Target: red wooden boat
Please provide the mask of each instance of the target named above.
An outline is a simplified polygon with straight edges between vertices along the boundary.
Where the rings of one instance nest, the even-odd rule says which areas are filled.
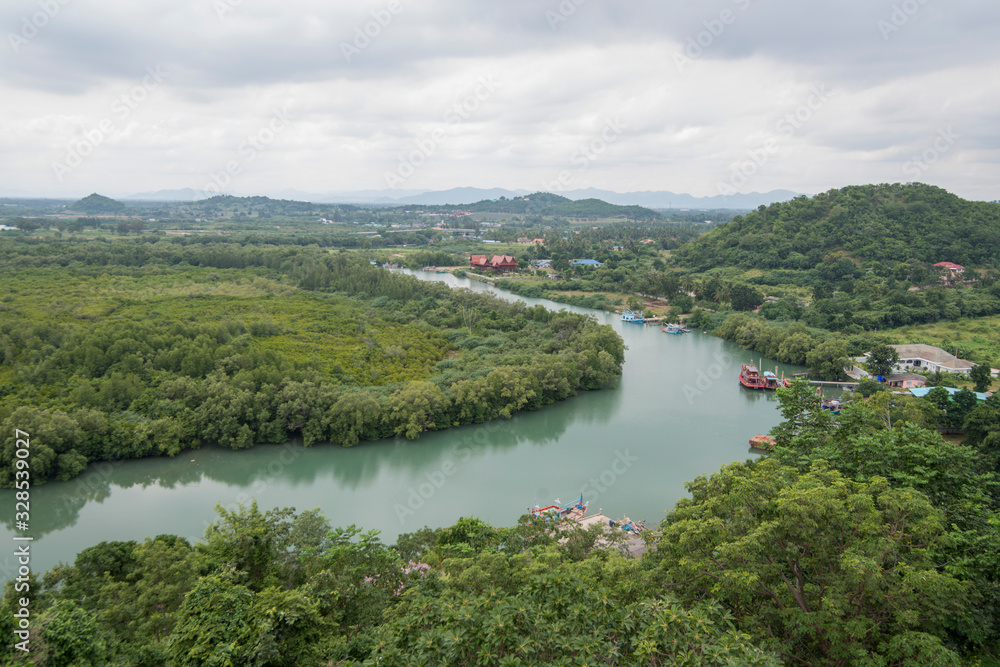
[[[791,381],[779,379],[776,373],[768,371],[760,372],[755,364],[750,363],[742,365],[739,377],[740,384],[746,388],[757,389],[773,390],[783,386],[789,386]]]

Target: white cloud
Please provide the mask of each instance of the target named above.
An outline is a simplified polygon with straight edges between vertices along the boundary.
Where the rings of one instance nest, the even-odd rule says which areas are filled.
[[[38,1],[17,0],[0,6],[5,42],[0,51],[0,177],[6,189],[65,195],[97,191],[120,193],[182,187],[199,187],[234,159],[240,166],[229,187],[238,193],[385,188],[385,174],[437,131],[443,136],[402,187],[442,189],[460,185],[535,189],[568,171],[575,186],[625,190],[666,189],[707,196],[764,146],[773,148],[738,190],[785,189],[811,192],[853,183],[911,180],[904,165],[933,146],[937,132],[951,127],[958,138],[921,172],[921,178],[969,197],[995,199],[1000,157],[994,111],[1000,102],[995,42],[1000,8],[975,1],[910,0],[797,3],[790,0],[712,0],[700,3],[516,1],[475,6],[453,1],[382,0],[333,6],[318,0],[291,0],[265,4],[248,0],[54,1],[60,9],[42,22]],[[58,179],[52,167],[110,118],[112,126],[72,172]],[[250,158],[240,147],[266,129],[276,110],[288,107],[295,118]],[[141,86],[148,67],[161,67],[167,76],[123,117],[115,102]],[[780,120],[808,105],[814,86],[827,86],[831,97],[789,132]],[[610,141],[598,139],[609,121],[624,126]],[[494,92],[476,97],[483,76],[498,83]]]

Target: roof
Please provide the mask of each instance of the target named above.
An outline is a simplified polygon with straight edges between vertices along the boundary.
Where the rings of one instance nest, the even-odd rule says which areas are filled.
[[[955,263],[948,261],[940,262],[934,264],[933,266],[948,268],[949,269],[964,270],[965,267]]]
[[[494,255],[490,262],[490,263],[494,265],[501,264],[517,264],[513,256],[507,255],[499,255],[501,256]]]
[[[939,365],[946,366],[952,368],[961,368],[970,369],[976,365],[973,363],[959,358],[937,347],[923,344],[892,345],[892,347],[896,349],[899,355],[900,360],[915,358],[923,359]]]
[[[921,388],[912,388],[908,390],[912,395],[923,398],[935,387],[923,387]],[[978,401],[986,401],[988,397],[985,393],[977,392],[970,392],[975,395]],[[961,390],[949,387],[940,387],[945,390],[952,396],[956,394]]]
[[[593,259],[584,259],[580,260],[576,260],[569,263],[572,265],[599,266],[603,266],[603,263]]]
[[[904,372],[902,373],[893,373],[885,377],[886,380],[890,382],[899,381],[915,380],[926,381],[926,377],[922,375],[908,372]]]

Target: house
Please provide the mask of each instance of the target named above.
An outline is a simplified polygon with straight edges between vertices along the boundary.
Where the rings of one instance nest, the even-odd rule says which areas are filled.
[[[490,270],[501,273],[506,273],[516,271],[517,267],[517,263],[511,255],[494,255],[490,261],[489,266]]]
[[[914,388],[909,390],[912,395],[923,399],[933,388],[923,387],[921,388]],[[972,392],[975,396],[978,403],[982,403],[986,401],[988,397],[988,394],[977,392]],[[961,390],[950,387],[942,387],[942,389],[946,390],[952,398]]]
[[[532,243],[539,244],[544,244],[546,239],[542,238],[536,238],[532,240]]]
[[[591,259],[583,259],[581,260],[577,260],[570,262],[571,265],[578,266],[582,266],[601,267],[605,265],[597,260]]]
[[[888,376],[885,379],[888,386],[896,388],[907,389],[924,387],[926,383],[926,379],[924,376],[908,372],[906,373],[895,373]]]
[[[954,278],[960,276],[966,268],[956,263],[946,261],[935,263],[933,266],[941,268],[947,271],[953,279]]]
[[[933,265],[942,271],[941,280],[947,285],[953,285],[955,281],[963,280],[962,275],[964,273],[965,267],[952,262],[939,262]]]
[[[470,268],[493,272],[506,273],[515,271],[517,268],[517,263],[511,255],[495,255],[491,258],[487,260],[487,255],[481,254],[475,254],[470,256]]]
[[[971,362],[959,358],[937,347],[924,344],[909,344],[905,345],[893,345],[899,355],[899,362],[894,369],[900,372],[916,370],[920,371],[935,372],[940,371],[966,374],[976,365]]]

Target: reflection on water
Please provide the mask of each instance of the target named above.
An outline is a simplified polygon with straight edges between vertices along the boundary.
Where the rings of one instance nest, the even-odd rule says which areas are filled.
[[[749,436],[766,432],[780,420],[774,392],[746,391],[736,381],[745,350],[705,334],[667,336],[656,326],[623,325],[615,314],[566,306],[538,299],[521,299],[529,303],[590,314],[619,331],[628,346],[622,380],[617,388],[583,394],[536,412],[518,414],[514,419],[427,433],[414,441],[394,439],[347,448],[319,445],[306,449],[299,442],[235,452],[212,446],[168,458],[99,463],[91,466],[84,476],[65,483],[54,482],[32,489],[33,570],[43,570],[101,540],[136,539],[166,533],[197,540],[216,516],[215,504],[227,506],[256,499],[262,508],[289,506],[302,510],[317,507],[335,524],[379,529],[387,541],[426,525],[449,525],[461,516],[476,516],[497,524],[512,524],[527,506],[585,492],[593,508],[655,522],[685,493],[684,482],[746,456]],[[0,491],[0,518],[8,541],[13,529],[13,490]],[[434,279],[478,290],[492,290],[488,286],[446,274],[415,273],[422,279]],[[801,369],[781,364],[779,370],[787,375]],[[9,575],[0,556],[0,580]]]

